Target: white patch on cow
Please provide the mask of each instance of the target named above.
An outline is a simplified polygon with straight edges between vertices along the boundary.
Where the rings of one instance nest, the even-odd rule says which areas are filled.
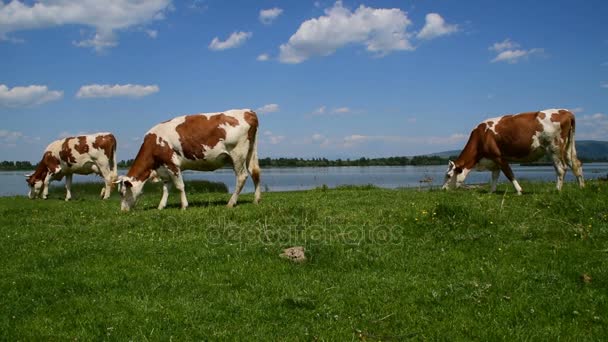
[[[522,193],[522,189],[517,180],[513,179],[512,183],[514,187],[515,188],[518,195],[521,195]]]
[[[491,131],[495,134],[497,134],[496,129],[495,131],[496,126],[500,121],[503,118],[501,117],[497,117],[493,118],[487,119],[482,122],[486,124],[486,130],[490,130]],[[490,123],[490,122],[492,122],[491,126]]]

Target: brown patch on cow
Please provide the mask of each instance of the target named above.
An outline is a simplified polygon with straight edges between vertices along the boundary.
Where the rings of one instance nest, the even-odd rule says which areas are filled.
[[[83,154],[88,153],[89,149],[89,147],[87,143],[86,138],[85,136],[79,136],[78,138],[77,136],[78,142],[74,147],[74,148],[78,153]]]
[[[60,159],[69,165],[76,163],[76,159],[75,158],[72,154],[72,152],[69,146],[69,141],[76,138],[73,137],[69,137],[64,140],[62,144],[62,147],[59,153]]]
[[[37,181],[44,181],[49,171],[55,171],[59,167],[60,163],[59,159],[53,156],[50,151],[46,151],[43,156],[42,160],[38,164],[33,174],[27,178],[27,182],[30,186],[34,186]]]
[[[166,166],[171,171],[175,174],[179,173],[179,169],[172,161],[173,154],[175,153],[167,142],[153,133],[150,133],[146,135],[138,153],[132,166],[126,175],[140,181],[146,181],[150,176],[152,171],[162,166]]]
[[[223,113],[207,117],[204,115],[189,115],[185,117],[185,121],[176,127],[179,137],[184,157],[191,160],[200,159],[204,159],[206,150],[204,146],[211,148],[215,147],[217,143],[226,138],[226,130],[219,126],[224,125],[229,125],[234,127],[239,124],[238,119],[224,115]]]
[[[117,144],[115,137],[111,134],[107,134],[105,135],[99,135],[95,137],[95,140],[92,145],[94,148],[103,150],[105,154],[110,162],[110,166],[112,169],[113,165],[114,155],[116,150]]]
[[[538,112],[530,112],[507,117],[503,117],[497,125],[495,129],[497,133],[496,139],[496,143],[501,155],[505,158],[514,158],[518,159],[527,157],[531,152],[531,147],[533,143],[533,138],[536,133],[543,131],[543,127],[538,118]]]
[[[250,142],[254,142],[256,137],[258,127],[259,123],[258,120],[256,113],[251,111],[248,111],[244,113],[244,117],[245,121],[249,124],[250,127],[248,131],[248,139]]]
[[[538,113],[538,117],[540,120],[544,120],[546,116],[544,112],[540,112]]]
[[[487,125],[490,129],[494,124],[494,122],[492,121],[488,121],[487,124]]]
[[[487,129],[489,123],[481,123],[473,130],[465,147],[455,162],[456,167],[471,169],[483,158],[494,160],[525,159],[531,155],[532,150],[533,136],[538,132],[543,130],[542,124],[539,122],[538,117],[539,112],[529,112],[515,115],[506,115],[501,118],[498,123],[494,123],[494,130],[496,134]]]

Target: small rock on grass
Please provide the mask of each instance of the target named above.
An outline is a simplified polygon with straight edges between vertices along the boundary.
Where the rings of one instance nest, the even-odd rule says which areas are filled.
[[[282,254],[281,253],[279,257],[287,259],[294,262],[303,262],[306,260],[305,251],[304,247],[300,246],[294,246],[296,247],[291,247],[284,250]]]

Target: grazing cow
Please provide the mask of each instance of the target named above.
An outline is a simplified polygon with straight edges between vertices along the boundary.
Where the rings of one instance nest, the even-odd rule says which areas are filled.
[[[97,174],[104,178],[105,184],[100,195],[103,199],[109,198],[113,184],[117,180],[116,149],[116,138],[110,133],[97,133],[88,135],[73,137],[57,140],[48,145],[41,160],[32,174],[26,175],[28,184],[30,188],[29,197],[33,199],[37,197],[47,198],[49,182],[53,180],[61,180],[65,175],[66,201],[71,200],[71,187],[73,174]]]
[[[258,163],[256,137],[258,126],[257,114],[251,110],[243,110],[233,110],[217,113],[204,113],[177,117],[159,124],[148,131],[132,166],[126,176],[122,176],[119,181],[122,199],[120,208],[125,212],[133,208],[147,180],[158,177],[163,181],[163,192],[158,209],[163,209],[166,205],[171,181],[180,192],[182,210],[186,209],[188,205],[182,177],[182,170],[214,171],[226,164],[232,164],[236,177],[236,187],[228,203],[228,207],[234,206],[249,174],[252,178],[255,186],[254,203],[258,203],[261,196],[260,183],[260,171]]]
[[[491,188],[492,193],[496,190],[496,184],[501,170],[513,185],[519,195],[523,191],[515,178],[508,162],[529,162],[537,160],[547,154],[552,158],[557,176],[557,191],[561,190],[567,165],[571,168],[578,181],[580,188],[584,187],[584,182],[581,163],[577,158],[574,139],[575,129],[575,117],[570,111],[563,109],[549,109],[541,111],[517,114],[488,119],[480,123],[471,133],[468,141],[458,158],[454,162],[450,161],[445,178],[444,189],[448,189],[460,186],[464,181],[467,175],[473,168],[492,171]]]

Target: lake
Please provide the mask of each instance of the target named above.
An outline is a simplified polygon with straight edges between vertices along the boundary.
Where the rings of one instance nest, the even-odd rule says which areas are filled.
[[[341,185],[361,185],[372,184],[380,187],[391,188],[429,186],[441,186],[447,165],[436,166],[385,166],[351,167],[295,168],[272,168],[262,169],[262,191],[290,191],[311,189],[325,185],[331,188]],[[23,175],[27,172],[21,171],[0,171],[0,196],[27,195],[28,188]],[[511,165],[518,180],[530,180],[555,181],[555,173],[552,166],[527,166]],[[232,193],[235,185],[235,178],[232,169],[222,169],[212,172],[206,172],[184,171],[184,180],[205,180],[225,183]],[[592,163],[583,165],[585,179],[593,179],[606,176],[608,172],[608,163]],[[471,184],[488,182],[490,178],[490,172],[473,172],[468,175],[466,183]],[[101,187],[102,181],[100,177],[92,175],[84,176],[75,174],[73,183],[84,182],[99,182]],[[254,186],[249,179],[243,192],[252,192]],[[574,180],[572,173],[568,171],[565,180],[570,182]],[[422,179],[432,179],[432,183],[420,183]],[[501,174],[500,183],[508,180]],[[64,185],[62,181],[51,183],[55,185]],[[127,170],[120,170],[119,174],[124,174]]]

